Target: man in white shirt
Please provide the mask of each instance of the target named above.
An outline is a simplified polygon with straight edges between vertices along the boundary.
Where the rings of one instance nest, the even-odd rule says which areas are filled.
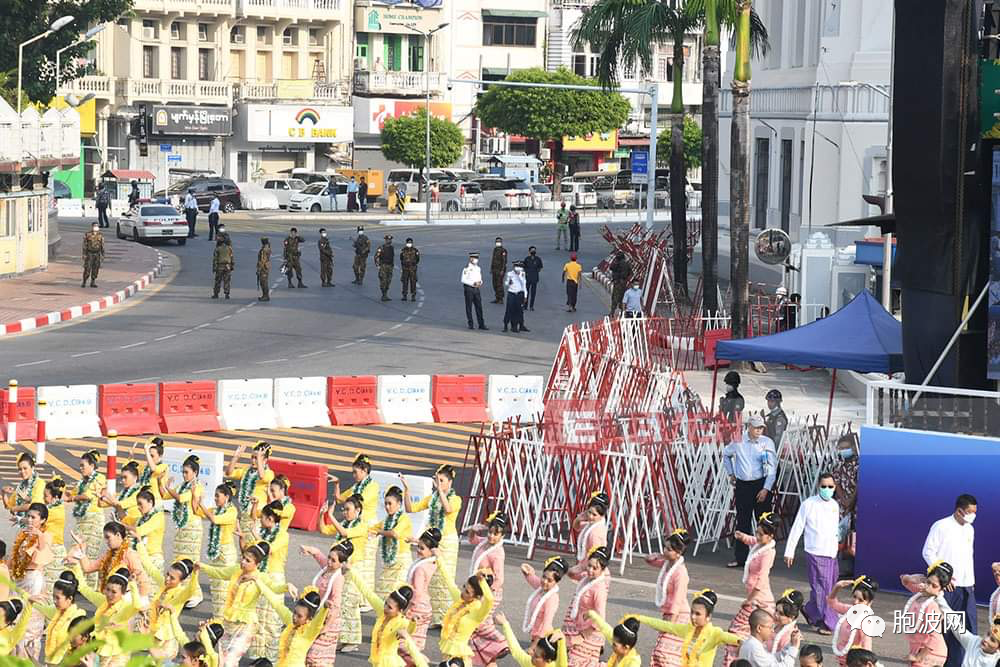
[[[739,652],[739,658],[749,661],[753,667],[796,667],[798,660],[798,655],[801,638],[799,631],[795,628],[791,633],[789,645],[774,654],[768,651],[765,644],[773,639],[775,621],[771,613],[764,609],[758,608],[751,613],[748,623],[750,628],[750,636],[742,642]]]
[[[508,331],[508,323],[512,333],[527,332],[531,331],[524,326],[523,312],[527,291],[523,265],[522,261],[518,260],[514,262],[514,268],[506,274],[505,280],[506,298],[506,310],[504,318],[504,332]]]
[[[209,232],[209,240],[212,240],[214,235],[216,234],[219,221],[219,216],[221,204],[217,194],[213,194],[212,200],[210,203],[208,218]]]
[[[811,597],[803,612],[809,623],[822,635],[830,635],[838,620],[836,612],[828,606],[827,599],[838,577],[837,557],[839,544],[839,505],[834,498],[836,484],[832,474],[825,472],[819,476],[819,493],[802,502],[788,536],[785,552],[785,561],[788,568],[792,566],[799,539],[803,536],[811,591]]]
[[[481,269],[478,265],[479,259],[479,253],[473,251],[469,256],[469,264],[462,270],[461,279],[463,287],[467,320],[469,329],[474,329],[472,310],[474,305],[479,330],[488,330],[484,323],[480,290],[482,283],[482,276]]]
[[[185,198],[184,207],[185,214],[189,229],[188,238],[193,238],[197,236],[195,232],[196,223],[198,212],[198,206],[193,187],[188,192]]]
[[[979,636],[963,627],[952,627],[945,634],[946,639],[950,636],[954,636],[960,643],[965,652],[961,667],[996,667],[1000,650],[1000,625],[994,621],[988,626],[988,630],[983,636]],[[937,600],[943,614],[947,615],[953,612],[944,595],[939,595]],[[949,646],[949,656],[951,651]]]
[[[922,556],[928,566],[942,560],[952,565],[954,570],[953,578],[944,595],[951,609],[957,612],[964,612],[967,631],[975,633],[977,629],[977,616],[974,592],[974,554],[973,547],[975,531],[972,525],[976,517],[977,499],[969,494],[962,494],[956,500],[953,514],[937,521],[930,528],[922,550]],[[964,650],[962,643],[950,633],[945,633],[945,639],[948,649],[948,656],[944,667],[958,667],[962,665]]]

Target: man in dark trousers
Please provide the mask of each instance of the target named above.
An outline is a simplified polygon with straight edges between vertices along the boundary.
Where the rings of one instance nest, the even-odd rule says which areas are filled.
[[[111,196],[107,184],[102,184],[96,198],[96,205],[98,213],[98,219],[99,227],[106,228],[111,226],[107,212],[111,202]]]
[[[502,237],[496,237],[490,266],[493,287],[495,295],[493,303],[500,304],[504,304],[504,280],[507,269],[507,263],[508,255],[507,251],[503,246],[503,242]]]
[[[755,414],[748,419],[746,432],[742,438],[725,446],[723,453],[723,466],[735,489],[736,530],[752,535],[754,519],[764,513],[771,510],[771,491],[775,482],[777,470],[777,456],[774,442],[764,434],[765,426],[763,418]],[[734,547],[734,559],[726,566],[732,568],[745,566],[750,547],[737,540]]]
[[[368,185],[364,177],[361,177],[358,189],[358,195],[361,212],[366,212],[367,210]]]
[[[621,307],[624,294],[627,288],[628,282],[631,272],[631,267],[624,253],[620,251],[618,251],[610,266],[612,282],[611,309],[609,316],[613,318]]]
[[[353,247],[355,252],[355,256],[353,266],[355,277],[353,284],[362,285],[365,275],[367,258],[371,249],[371,243],[364,231],[363,225],[357,228],[357,235],[353,242]]]
[[[392,243],[393,235],[384,235],[384,244],[377,248],[374,257],[374,263],[378,268],[379,284],[381,292],[381,301],[385,302],[391,300],[388,294],[394,268],[394,258],[395,252]]]
[[[198,236],[195,232],[198,213],[198,205],[194,193],[194,188],[188,190],[183,206],[187,222],[189,229],[188,238],[193,238]]]
[[[484,323],[480,290],[482,283],[482,273],[479,264],[479,252],[470,252],[468,265],[462,269],[461,279],[464,295],[466,315],[469,329],[474,329],[472,311],[474,306],[479,330],[488,330]]]
[[[570,241],[570,251],[579,251],[580,234],[581,232],[579,212],[577,210],[575,205],[570,206],[570,212],[568,220],[568,224]]]
[[[334,253],[325,228],[319,230],[320,237],[318,241],[318,248],[320,259],[320,266],[321,286],[326,287],[334,287],[333,278]]]
[[[735,371],[730,371],[725,375],[724,380],[727,390],[725,394],[720,400],[719,410],[731,422],[735,422],[738,415],[743,412],[745,405],[745,400],[738,390],[741,380],[739,373]]]
[[[298,288],[306,288],[302,280],[301,255],[300,244],[302,240],[299,236],[296,227],[292,227],[287,238],[283,242],[283,260],[287,270],[286,274],[289,289],[293,287],[293,273],[297,281]]]
[[[534,311],[534,305],[538,282],[543,265],[541,258],[537,254],[536,246],[530,246],[528,255],[522,262],[524,268],[527,291],[527,305],[529,310]]]

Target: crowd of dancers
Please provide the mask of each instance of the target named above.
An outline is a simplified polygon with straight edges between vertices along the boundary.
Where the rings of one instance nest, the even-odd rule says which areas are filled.
[[[11,653],[42,664],[123,667],[138,646],[123,629],[142,635],[142,650],[162,661],[192,667],[237,667],[245,657],[256,667],[330,667],[338,654],[362,650],[362,613],[374,612],[368,659],[374,667],[428,667],[428,630],[439,629],[440,667],[491,667],[508,655],[522,667],[616,667],[641,667],[636,645],[642,625],[658,633],[649,662],[655,667],[711,667],[721,646],[725,667],[788,665],[822,656],[815,646],[804,647],[797,623],[805,602],[803,593],[789,589],[775,597],[770,585],[778,520],[772,513],[758,516],[755,535],[734,535],[751,549],[742,572],[746,596],[726,631],[711,622],[719,597],[709,588],[692,593],[684,555],[691,539],[683,529],[669,534],[663,554],[646,560],[659,569],[654,596],[660,616],[628,614],[614,627],[605,619],[610,583],[607,515],[611,499],[603,492],[594,493],[573,526],[578,536],[576,554],[550,557],[539,570],[527,563],[519,569],[532,591],[520,620],[520,639],[503,609],[507,517],[498,511],[467,532],[474,549],[468,572],[457,578],[462,499],[453,488],[455,470],[446,464],[435,470],[432,493],[414,503],[404,476],[383,492],[371,476],[371,461],[363,453],[353,461],[351,486],[334,485],[335,502],[321,509],[320,531],[334,540],[328,550],[291,545],[288,530],[296,510],[288,494],[289,480],[269,467],[270,445],[258,441],[244,465],[245,444],[228,460],[224,483],[211,490],[202,488],[198,456],[185,458],[180,483],[168,476],[161,437],[146,442],[143,461],[124,464],[117,493],[109,492],[96,450],[81,455],[79,482],[40,479],[30,453],[18,457],[19,483],[3,489],[3,502],[20,529],[10,549],[0,540],[0,655]],[[871,606],[879,585],[868,576],[839,582],[825,603],[840,615],[829,646],[841,667],[871,656],[872,639],[845,621],[853,605]],[[940,592],[950,584],[951,566],[938,562],[924,574],[901,577],[914,594],[905,607],[920,619],[947,610]],[[942,665],[947,653],[940,629],[920,622],[908,636],[913,667]],[[1000,642],[999,619],[966,657],[981,660],[969,667],[996,667]],[[292,553],[317,563],[311,585],[299,590],[285,578]],[[207,582],[212,615],[189,637],[181,623],[186,611],[203,602],[202,582]],[[575,584],[560,623],[560,583],[568,576]],[[428,528],[416,535],[410,515],[427,510]],[[167,561],[164,542],[169,521],[173,523],[172,553]],[[1000,614],[1000,594],[993,594],[989,618]],[[82,596],[97,609],[89,615],[78,604]],[[380,497],[387,516],[376,518]],[[175,501],[167,513],[163,500]]]

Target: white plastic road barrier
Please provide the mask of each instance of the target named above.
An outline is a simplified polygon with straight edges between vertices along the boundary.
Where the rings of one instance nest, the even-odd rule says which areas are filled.
[[[371,476],[379,485],[380,491],[377,509],[377,516],[379,521],[384,520],[387,514],[384,507],[385,492],[392,486],[398,486],[402,488],[398,473],[372,470]],[[410,475],[404,475],[409,486],[411,502],[415,503],[433,492],[433,480],[429,477]],[[427,527],[428,519],[428,509],[420,512],[410,514],[413,531],[413,537],[418,538]]]
[[[46,419],[46,437],[49,441],[66,438],[102,437],[98,415],[97,385],[72,385],[68,386],[43,386],[38,388],[37,396],[39,400],[45,400],[47,404]]]
[[[525,375],[489,375],[487,396],[490,418],[495,422],[503,422],[509,419],[518,420],[523,423],[534,423],[544,411],[543,397],[544,381],[543,376]]]
[[[296,427],[331,426],[331,423],[326,399],[327,379],[324,375],[311,377],[298,377],[276,378],[274,382],[274,405],[278,427]]]
[[[273,380],[269,378],[255,379],[223,380],[218,382],[217,404],[220,424],[224,430],[248,430],[271,429],[277,427],[273,395]]]
[[[172,486],[176,491],[184,482],[182,469],[183,461],[190,455],[196,455],[199,459],[199,472],[198,481],[203,486],[202,502],[211,507],[215,488],[223,482],[225,469],[224,456],[223,452],[171,447],[165,447],[163,461],[168,467],[167,477],[173,480]],[[164,494],[164,505],[167,510],[172,510],[174,503],[168,494]]]
[[[378,386],[377,393],[379,409],[385,423],[433,423],[431,399],[431,377],[427,375],[384,375],[378,377]]]

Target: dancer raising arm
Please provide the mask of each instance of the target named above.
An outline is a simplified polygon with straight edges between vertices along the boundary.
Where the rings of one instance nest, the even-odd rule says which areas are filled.
[[[368,527],[363,524],[361,518],[363,507],[362,497],[356,494],[347,499],[344,505],[345,520],[342,524],[335,518],[333,506],[324,506],[321,512],[320,530],[323,534],[337,536],[342,540],[350,540],[353,546],[353,553],[349,563],[359,565],[366,553],[366,545],[368,537]],[[342,652],[356,652],[362,640],[361,611],[362,597],[358,587],[349,582],[345,586],[341,612],[342,620],[341,630]]]
[[[529,585],[535,589],[527,602],[521,630],[531,636],[530,650],[533,651],[540,640],[550,635],[553,631],[552,624],[559,606],[559,583],[570,567],[561,556],[553,556],[545,561],[541,578],[536,574],[534,568],[528,564],[522,564],[521,571]]]
[[[688,533],[685,529],[676,529],[668,536],[663,554],[658,557],[649,557],[645,560],[651,565],[660,566],[657,582],[655,603],[660,608],[663,621],[681,624],[689,623],[690,617],[690,606],[687,599],[688,594],[689,576],[684,559],[684,554],[690,541]],[[682,640],[675,635],[667,632],[660,632],[651,659],[651,667],[674,667],[680,663]]]
[[[661,632],[669,632],[683,639],[680,667],[712,667],[718,645],[738,646],[742,640],[737,635],[724,631],[711,623],[711,617],[718,600],[717,594],[708,588],[694,594],[691,604],[691,616],[689,624],[672,623],[653,617],[638,615],[638,619],[642,624],[647,625]]]
[[[314,577],[312,584],[320,593],[328,610],[324,626],[321,632],[313,642],[306,656],[306,667],[333,667],[341,628],[341,618],[342,600],[345,581],[343,566],[347,564],[353,553],[353,545],[349,540],[335,543],[326,556],[317,548],[304,545],[300,546],[302,554],[311,555],[322,568]]]
[[[470,566],[470,577],[481,571],[494,575],[491,587],[494,599],[493,606],[494,610],[500,610],[503,598],[503,589],[505,554],[503,542],[507,526],[507,518],[503,512],[495,512],[487,518],[485,525],[474,526],[470,535],[470,542],[476,546]],[[473,650],[472,664],[478,667],[496,667],[496,661],[510,653],[506,641],[490,615],[477,627],[469,642]],[[486,533],[486,538],[482,537],[480,533]]]
[[[555,630],[533,642],[531,648],[531,655],[521,648],[507,619],[503,613],[496,613],[496,619],[504,633],[511,651],[511,655],[520,667],[568,667],[568,658],[565,638],[560,630]]]
[[[835,626],[832,641],[832,649],[838,660],[840,667],[846,667],[846,655],[852,648],[872,649],[872,639],[859,629],[855,629],[848,623],[847,612],[855,605],[863,605],[870,608],[878,589],[878,583],[870,577],[863,575],[852,581],[841,581],[836,584],[828,597],[828,606],[840,616]],[[852,588],[852,602],[849,604],[838,599],[838,592],[845,588]]]
[[[747,595],[729,626],[729,632],[746,639],[750,634],[749,616],[758,608],[773,612],[774,602],[769,577],[776,555],[775,542],[778,520],[773,512],[765,512],[758,518],[755,536],[736,531],[733,538],[750,547],[743,569],[743,582]],[[738,656],[738,651],[731,647],[727,647],[722,667],[728,667]]]
[[[589,554],[598,547],[607,547],[607,523],[605,518],[610,506],[610,497],[605,493],[600,491],[592,493],[585,511],[575,518],[572,529],[578,534],[577,541],[577,562],[570,570],[571,577],[577,580],[584,574],[588,566]]]
[[[604,641],[598,628],[586,613],[593,610],[602,616],[606,613],[606,604],[611,578],[607,568],[610,558],[607,547],[595,547],[588,555],[585,574],[581,575],[571,567],[568,575],[573,579],[578,580],[578,584],[564,618],[563,629],[567,642],[570,667],[597,667]]]

